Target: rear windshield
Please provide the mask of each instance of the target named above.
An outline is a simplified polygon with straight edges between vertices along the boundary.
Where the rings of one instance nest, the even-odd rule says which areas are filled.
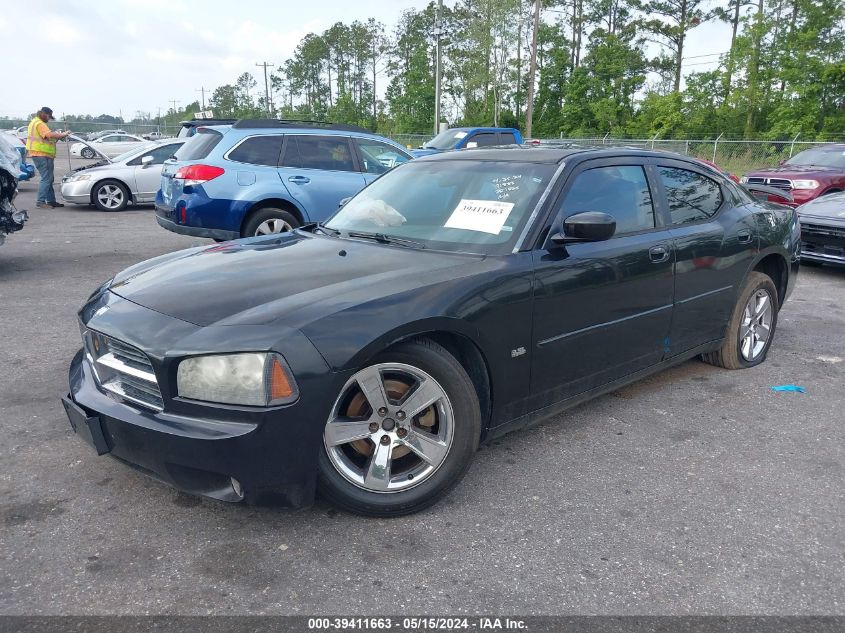
[[[786,165],[807,166],[839,167],[840,168],[845,167],[845,153],[841,149],[813,148],[801,152],[786,161]]]
[[[197,133],[188,140],[185,143],[175,154],[175,158],[180,161],[188,161],[205,159],[222,138],[222,134],[214,130],[206,128],[198,128]]]

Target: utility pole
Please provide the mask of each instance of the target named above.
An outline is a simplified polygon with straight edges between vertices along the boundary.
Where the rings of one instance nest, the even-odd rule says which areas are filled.
[[[176,113],[177,111],[176,107],[179,102],[180,104],[180,101],[178,100],[169,100],[169,103],[171,103],[173,112]]]
[[[256,63],[255,66],[263,67],[265,87],[265,111],[268,118],[270,117],[270,102],[269,87],[267,71],[268,66],[272,68],[275,64],[270,64],[266,62]]]
[[[157,120],[157,130],[160,136],[161,134],[161,106],[157,106],[158,111]]]
[[[436,52],[435,101],[434,132],[435,136],[439,133],[441,114],[441,63],[442,55],[441,38],[443,34],[442,19],[443,0],[438,0],[435,22]]]
[[[206,108],[205,103],[205,91],[204,86],[199,89],[195,89],[195,92],[201,92],[201,99],[202,109],[204,112]]]
[[[527,93],[526,119],[525,132],[526,138],[532,138],[533,115],[534,89],[537,61],[537,46],[540,15],[540,4],[541,0],[535,0],[532,39],[532,43],[528,86]]]

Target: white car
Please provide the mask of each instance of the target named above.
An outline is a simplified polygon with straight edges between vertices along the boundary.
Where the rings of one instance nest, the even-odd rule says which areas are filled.
[[[78,142],[71,145],[70,152],[71,156],[80,157],[88,159],[94,158],[98,154],[111,158],[118,156],[132,150],[138,149],[150,142],[138,136],[129,134],[108,134],[87,143]]]
[[[106,158],[94,165],[80,168],[66,175],[61,182],[61,196],[68,202],[80,204],[92,204],[102,211],[121,211],[131,202],[136,204],[153,202],[159,188],[163,163],[179,149],[187,139],[168,139],[160,142],[146,142],[144,146],[125,153],[113,159]]]

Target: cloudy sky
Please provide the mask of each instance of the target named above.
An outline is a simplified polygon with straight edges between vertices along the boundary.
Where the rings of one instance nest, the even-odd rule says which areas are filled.
[[[16,60],[12,90],[4,89],[0,102],[0,116],[23,117],[45,104],[58,114],[105,113],[132,117],[139,110],[154,113],[169,108],[173,99],[182,106],[200,98],[197,90],[234,82],[238,75],[247,70],[258,76],[261,70],[253,65],[261,60],[279,64],[290,55],[303,35],[324,30],[336,22],[375,17],[392,28],[404,8],[423,8],[429,0],[238,0],[40,0],[34,12],[32,3],[6,0],[0,18],[0,39],[5,60]],[[720,25],[705,25],[693,31],[687,51],[691,71],[711,68],[703,63],[717,58],[697,55],[722,52],[728,47],[729,29]],[[34,46],[30,38],[35,32],[46,44]],[[39,18],[36,30],[29,27],[34,15]]]

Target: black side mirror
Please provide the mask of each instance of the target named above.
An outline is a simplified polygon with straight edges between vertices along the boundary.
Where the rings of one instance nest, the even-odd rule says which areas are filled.
[[[610,215],[603,212],[589,211],[575,214],[565,219],[563,225],[563,232],[554,233],[550,239],[554,244],[561,245],[568,243],[603,241],[612,237],[616,229],[616,220]]]

